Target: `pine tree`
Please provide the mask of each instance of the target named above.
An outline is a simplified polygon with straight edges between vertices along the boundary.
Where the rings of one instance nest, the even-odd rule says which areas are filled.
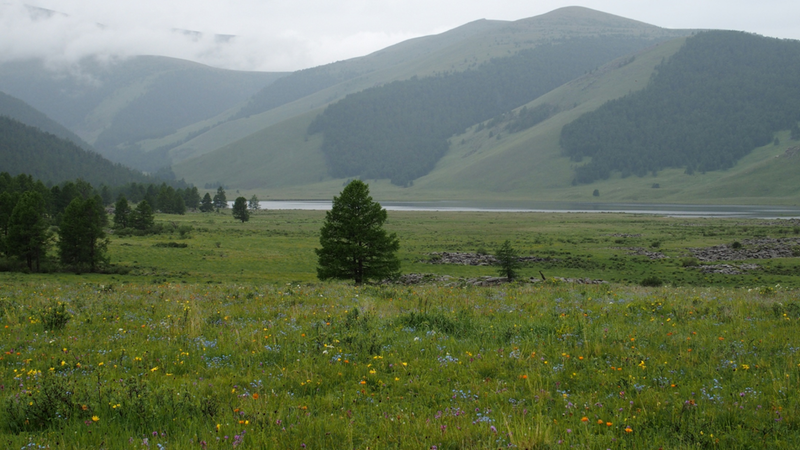
[[[191,189],[187,188],[184,192],[184,202],[186,207],[193,210],[199,208],[201,198],[198,191],[197,187],[193,186]]]
[[[219,186],[213,200],[214,206],[218,209],[223,209],[227,208],[227,203],[226,194],[222,186]]]
[[[248,204],[248,208],[251,210],[256,211],[260,210],[260,207],[259,200],[255,194],[249,199]]]
[[[500,267],[498,270],[500,276],[506,276],[510,282],[517,276],[517,271],[521,266],[517,252],[511,245],[510,241],[506,240],[498,249],[494,255],[495,259],[497,260]]]
[[[6,253],[6,240],[8,232],[8,227],[10,218],[17,200],[12,194],[7,191],[0,193],[0,253]]]
[[[107,263],[106,251],[108,243],[103,227],[107,224],[107,217],[102,204],[102,199],[98,196],[84,200],[80,197],[76,197],[67,207],[64,212],[59,230],[59,238],[58,247],[60,260],[62,264],[73,268],[77,271],[86,270],[93,272],[101,265]]]
[[[232,209],[232,214],[234,218],[239,220],[243,223],[249,220],[249,212],[247,208],[248,206],[246,198],[241,196],[236,199]]]
[[[23,192],[16,204],[9,219],[6,243],[7,254],[25,260],[29,270],[39,272],[41,260],[45,257],[50,237],[44,217],[44,201],[40,193],[33,191]]]
[[[326,217],[320,233],[321,248],[315,250],[318,257],[317,275],[320,280],[333,279],[353,279],[357,285],[368,279],[378,279],[393,276],[399,271],[400,262],[396,255],[400,243],[395,233],[389,234],[382,227],[388,215],[378,202],[373,202],[367,185],[359,180],[354,180],[347,185],[338,197],[334,197],[332,209],[326,213]]]
[[[200,212],[210,212],[214,210],[214,204],[211,197],[209,193],[206,193],[203,198],[199,207]]]
[[[115,228],[123,229],[129,227],[130,216],[132,212],[128,202],[124,195],[120,197],[115,204],[115,208],[113,221]]]
[[[132,212],[130,220],[131,226],[135,229],[143,231],[150,229],[154,226],[154,216],[152,208],[147,200],[142,200]]]

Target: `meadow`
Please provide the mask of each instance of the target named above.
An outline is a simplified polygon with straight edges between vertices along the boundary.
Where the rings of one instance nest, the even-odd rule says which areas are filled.
[[[0,274],[0,440],[4,448],[125,449],[320,448],[796,448],[800,443],[798,388],[800,384],[800,336],[795,332],[800,316],[795,257],[756,261],[762,268],[743,275],[704,274],[693,265],[683,266],[689,248],[741,242],[756,236],[795,237],[795,221],[676,219],[619,214],[391,213],[387,226],[401,238],[403,271],[452,275],[452,282],[417,285],[322,283],[315,280],[313,251],[324,212],[261,212],[244,225],[223,214],[158,216],[176,230],[171,235],[112,237],[109,253],[114,265],[131,270],[126,274]],[[507,238],[523,253],[554,258],[522,268],[525,277],[545,272],[548,282],[517,282],[494,287],[474,287],[460,279],[495,274],[494,268],[424,264],[432,251],[488,251]],[[557,276],[605,279],[607,284],[581,285],[556,281]],[[671,257],[654,260],[621,249],[642,246]],[[663,287],[641,287],[642,278],[660,277]]]

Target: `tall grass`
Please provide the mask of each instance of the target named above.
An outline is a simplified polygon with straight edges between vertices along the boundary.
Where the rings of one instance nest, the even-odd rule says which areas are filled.
[[[178,283],[105,285],[79,282],[15,281],[0,286],[0,437],[3,448],[188,448],[796,448],[800,442],[798,389],[800,382],[798,321],[800,308],[797,292],[779,287],[767,289],[700,288],[582,287],[553,283],[482,288],[439,286],[388,287],[340,285],[182,284]],[[40,313],[60,301],[70,318],[60,329],[47,327]]]

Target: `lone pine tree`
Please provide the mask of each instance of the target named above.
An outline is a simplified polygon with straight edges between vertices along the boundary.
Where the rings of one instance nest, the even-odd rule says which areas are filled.
[[[357,285],[369,279],[378,279],[393,276],[399,271],[400,262],[396,255],[399,248],[399,241],[395,233],[387,234],[383,227],[388,215],[380,204],[373,201],[367,185],[359,180],[354,180],[347,185],[338,197],[334,197],[332,209],[326,213],[326,217],[320,233],[321,248],[315,249],[318,259],[317,275],[320,280],[333,279],[352,279]]]

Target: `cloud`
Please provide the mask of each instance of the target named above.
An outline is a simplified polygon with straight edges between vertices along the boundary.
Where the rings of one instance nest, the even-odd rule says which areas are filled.
[[[112,0],[0,0],[0,61],[33,58],[44,59],[50,67],[66,66],[88,56],[117,57],[145,54],[162,55],[191,60],[218,67],[243,70],[290,71],[364,55],[409,38],[441,32],[478,19],[515,20],[538,15],[565,6],[574,4],[670,28],[712,28],[735,29],[788,38],[800,38],[800,30],[792,21],[800,15],[800,5],[794,0],[763,0],[756,6],[749,0],[674,0],[670,2],[644,2],[638,0],[498,0],[491,2],[477,0]],[[234,36],[221,40],[220,35]]]

